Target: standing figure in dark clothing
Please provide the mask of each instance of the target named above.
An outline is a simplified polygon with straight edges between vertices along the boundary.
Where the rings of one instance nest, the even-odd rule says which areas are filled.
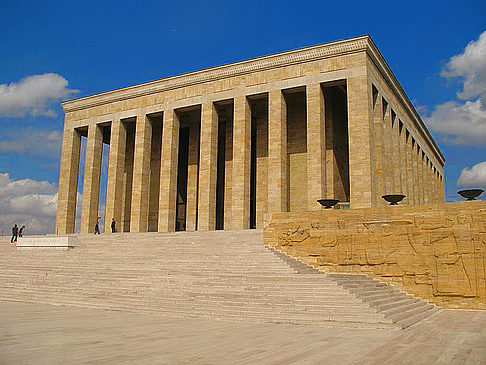
[[[12,229],[12,234],[11,243],[17,242],[18,232],[19,230],[17,225],[16,223]]]
[[[23,237],[23,233],[25,228],[25,225],[24,225],[20,228],[18,236],[21,237]]]
[[[112,233],[115,233],[116,231],[116,223],[114,218],[112,218],[111,227]]]
[[[99,224],[97,220],[94,230],[94,234],[100,234],[99,228]]]

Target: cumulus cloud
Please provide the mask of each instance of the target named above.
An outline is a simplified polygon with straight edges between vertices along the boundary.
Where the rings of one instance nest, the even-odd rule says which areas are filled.
[[[35,234],[54,233],[55,229],[55,220],[57,204],[57,187],[53,184],[46,181],[39,181],[31,179],[11,180],[9,173],[0,173],[0,225],[5,234],[9,234],[11,227],[15,224],[20,226],[25,225],[27,234]]]
[[[462,54],[453,56],[449,61],[441,74],[443,77],[450,78],[458,77],[463,79],[463,90],[457,93],[458,97],[463,100],[467,100],[486,93],[486,31],[482,33],[477,41],[471,41],[466,47]]]
[[[7,117],[21,117],[30,114],[34,116],[55,116],[55,112],[51,107],[52,103],[78,92],[78,90],[68,89],[68,81],[63,77],[54,73],[45,73],[38,75],[31,75],[17,82],[13,82],[9,84],[0,84],[0,116]]]
[[[482,145],[486,144],[486,108],[482,104],[484,100],[478,99],[474,101],[466,101],[465,103],[456,101],[451,101],[438,105],[430,118],[426,119],[429,127],[433,130],[442,134],[447,142],[464,145]]]
[[[425,119],[429,127],[436,132],[448,142],[466,145],[484,145],[486,141],[486,31],[480,35],[479,40],[470,42],[461,54],[453,56],[442,71],[440,75],[448,79],[459,78],[463,90],[457,92],[458,100],[453,100],[436,106],[431,116]]]
[[[55,233],[55,225],[58,195],[56,185],[47,181],[42,181],[31,179],[26,179],[12,180],[9,173],[0,173],[0,227],[4,235],[9,235],[11,231],[11,227],[15,224],[19,226],[26,225],[26,235],[37,234]],[[76,232],[79,232],[81,212],[82,194],[78,192],[77,197],[76,226]]]
[[[486,161],[481,162],[475,165],[471,168],[464,168],[461,172],[460,176],[458,180],[457,185],[463,187],[486,187]]]
[[[24,153],[35,156],[59,157],[62,136],[60,131],[54,130],[39,130],[32,128],[26,128],[12,131],[8,131],[1,137],[0,144],[0,151]]]

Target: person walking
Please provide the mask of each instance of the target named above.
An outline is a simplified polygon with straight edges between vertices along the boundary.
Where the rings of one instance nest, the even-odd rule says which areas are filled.
[[[97,220],[94,230],[94,234],[100,234],[99,227],[99,223]]]
[[[21,237],[23,237],[23,233],[25,228],[25,225],[24,225],[20,228],[18,236]]]
[[[114,218],[112,218],[111,227],[112,233],[115,233],[116,231],[116,223]]]
[[[17,224],[14,224],[14,227],[12,227],[12,234],[11,243],[17,242],[17,239],[19,230]]]

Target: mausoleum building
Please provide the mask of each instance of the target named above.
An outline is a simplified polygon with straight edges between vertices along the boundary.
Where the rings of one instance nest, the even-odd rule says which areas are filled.
[[[132,232],[188,230],[241,229],[261,227],[266,213],[320,210],[317,199],[332,198],[341,201],[337,208],[355,208],[372,207],[387,204],[380,196],[387,194],[405,194],[404,205],[428,204],[444,201],[444,157],[415,109],[370,37],[367,35],[279,53],[161,79],[62,102],[65,114],[60,173],[56,229],[58,234],[74,233],[82,137],[86,139],[80,232],[92,232],[99,215],[105,217],[105,230],[110,231],[111,218],[115,218],[119,231]],[[106,194],[100,195],[100,179],[104,144],[109,145],[107,185]],[[99,212],[100,196],[105,196],[104,212]]]

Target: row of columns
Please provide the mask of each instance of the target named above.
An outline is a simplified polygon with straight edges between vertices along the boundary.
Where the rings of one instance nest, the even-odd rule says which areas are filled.
[[[247,96],[234,97],[232,148],[232,168],[228,172],[230,185],[226,191],[231,201],[231,212],[224,217],[229,217],[231,229],[249,228],[250,204],[251,109]],[[268,125],[269,131],[268,152],[268,212],[288,211],[287,130],[287,107],[282,89],[268,92]],[[215,230],[218,129],[218,114],[214,102],[201,104],[201,112],[197,217],[199,230]],[[310,210],[321,209],[316,200],[326,196],[325,140],[324,103],[321,84],[306,85],[307,105],[307,134],[308,138],[307,161],[310,173],[308,179],[308,205]],[[180,125],[177,110],[171,109],[163,112],[161,159],[159,193],[158,231],[174,231],[176,214],[177,174]],[[130,232],[148,231],[150,165],[152,134],[152,125],[149,117],[141,111],[136,118],[135,141],[133,164],[133,178],[131,194]],[[64,135],[59,191],[57,231],[61,233],[72,233],[74,229],[79,158],[81,137],[77,130],[65,128]],[[105,230],[109,230],[112,216],[118,223],[123,221],[124,168],[125,163],[127,132],[125,125],[118,115],[111,122],[111,130],[105,212],[106,222]],[[91,232],[98,218],[103,135],[100,125],[92,124],[88,126],[81,220],[81,233]]]
[[[395,113],[376,90],[372,89],[371,105],[365,91],[369,89],[369,80],[365,74],[346,79],[349,150],[349,174],[351,207],[364,207],[382,204],[381,194],[403,192],[407,196],[408,204],[433,203],[443,199],[443,179]],[[238,229],[249,228],[250,204],[251,108],[246,95],[233,98],[233,127],[226,137],[225,195],[225,228]],[[218,132],[218,112],[213,101],[201,104],[199,166],[191,173],[200,175],[195,185],[187,188],[198,192],[189,194],[197,208],[187,214],[187,230],[196,229],[203,230],[215,229],[216,207]],[[321,209],[317,199],[329,196],[333,178],[329,158],[326,154],[326,145],[333,141],[326,131],[326,106],[321,83],[306,84],[307,182],[307,210]],[[287,138],[287,108],[283,90],[268,91],[268,174],[267,213],[289,210]],[[163,110],[162,138],[158,201],[158,232],[175,231],[178,159],[180,122],[176,109]],[[130,231],[148,231],[149,195],[152,132],[152,124],[145,112],[139,112],[136,120],[133,175],[131,194]],[[81,134],[66,123],[64,134],[59,187],[57,233],[73,233],[74,229]],[[123,181],[126,151],[127,131],[119,115],[114,115],[111,126],[109,161],[105,211],[106,225],[109,230],[110,218],[114,217],[117,222],[122,222],[125,202]],[[88,129],[81,223],[81,232],[91,231],[98,217],[99,193],[103,133],[99,125],[89,124]]]
[[[408,198],[402,203],[410,205],[436,203],[444,200],[442,177],[429,158],[379,91],[372,84],[372,103],[374,151],[374,177],[376,193],[374,199],[375,204],[380,205],[387,204],[380,196],[387,194],[404,194]]]

